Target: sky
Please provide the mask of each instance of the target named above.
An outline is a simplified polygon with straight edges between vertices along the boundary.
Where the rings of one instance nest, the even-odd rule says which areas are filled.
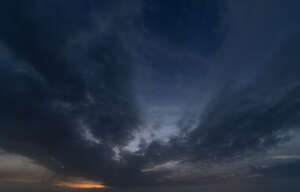
[[[0,1],[0,191],[13,192],[92,192],[96,191],[123,192],[173,191],[196,192],[241,192],[284,191],[295,192],[300,190],[300,79],[300,21],[300,2],[296,0],[163,0],[26,0]]]

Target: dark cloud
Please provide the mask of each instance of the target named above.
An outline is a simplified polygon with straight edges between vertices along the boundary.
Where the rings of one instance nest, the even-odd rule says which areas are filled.
[[[134,1],[130,3],[120,0],[114,2],[89,0],[61,1],[41,1],[35,0],[25,1],[12,0],[8,2],[2,2],[0,8],[0,90],[0,147],[7,151],[23,155],[61,175],[77,176],[98,179],[106,184],[114,186],[144,186],[164,184],[168,181],[170,167],[174,169],[182,162],[193,167],[193,163],[206,162],[220,162],[250,152],[264,151],[289,139],[287,131],[299,128],[300,90],[300,83],[298,75],[300,71],[298,51],[300,42],[297,10],[292,2],[282,5],[279,1],[242,3],[231,1],[225,4],[218,1],[185,2],[177,1],[155,2],[145,1]],[[158,105],[158,113],[161,118],[168,118],[167,129],[174,134],[165,143],[155,139],[148,141],[142,139],[135,153],[124,149],[134,139],[134,133],[145,130],[143,122],[149,119],[143,112],[147,106]],[[182,105],[195,109],[196,113],[164,114],[170,112],[170,106],[175,106],[183,110]],[[150,127],[153,132],[159,131],[163,124],[154,122],[156,129]],[[177,125],[172,124],[180,114],[186,114]],[[149,168],[155,167],[157,171],[144,171]],[[167,106],[165,110],[160,109],[162,103]],[[151,99],[139,101],[139,97]],[[150,92],[139,91],[145,90],[150,86]],[[187,94],[189,88],[196,89]],[[149,82],[145,75],[151,76]]]
[[[120,9],[107,3],[98,3],[94,1],[75,1],[70,4],[64,1],[30,1],[25,3],[20,1],[1,2],[1,27],[0,34],[3,48],[8,54],[1,53],[1,91],[0,97],[1,107],[1,147],[8,151],[23,154],[63,174],[82,174],[88,177],[97,177],[110,183],[115,171],[119,168],[112,159],[114,153],[112,148],[127,142],[131,135],[131,131],[137,127],[139,120],[138,113],[130,83],[131,79],[131,69],[130,58],[117,34],[109,29],[96,30],[97,26],[93,23],[95,19],[91,15],[108,9]],[[97,142],[90,141],[86,133],[95,138]],[[123,27],[115,26],[121,30]]]
[[[151,29],[151,32],[159,36],[162,41],[166,41],[176,46],[189,47],[198,46],[198,51],[204,54],[208,54],[213,52],[219,46],[223,36],[222,30],[220,25],[226,8],[226,6],[224,2],[218,0],[208,1],[182,1],[178,0],[172,1],[166,0],[168,1],[146,1],[144,17],[145,26]]]
[[[198,128],[190,133],[189,132],[188,145],[195,145],[208,151],[217,151],[221,153],[231,153],[245,151],[248,149],[263,149],[268,146],[272,146],[277,143],[285,139],[284,135],[284,131],[291,128],[298,128],[299,124],[299,84],[297,77],[300,69],[298,66],[299,59],[296,52],[299,42],[299,36],[288,41],[275,55],[267,65],[262,75],[258,75],[253,81],[242,87],[235,87],[233,82],[232,84],[224,87],[215,97],[209,105]]]
[[[278,16],[279,10],[283,19],[289,18],[287,27],[294,22],[296,17],[291,9],[281,7],[276,3],[272,4],[266,3],[259,6],[255,3],[250,3],[249,8],[237,7],[241,10],[234,9],[230,14],[241,17],[239,21],[230,20],[233,26],[224,43],[224,49],[220,50],[221,56],[216,53],[216,63],[208,73],[209,78],[201,84],[203,91],[212,92],[200,117],[189,119],[180,124],[183,130],[179,136],[172,138],[168,144],[152,143],[146,154],[149,162],[156,162],[160,163],[176,159],[187,161],[214,161],[219,162],[225,159],[237,156],[243,156],[246,152],[263,151],[289,139],[287,130],[299,128],[299,96],[300,92],[298,75],[300,71],[297,51],[299,47],[299,26],[292,25],[291,30],[280,39],[275,33],[280,30],[276,24],[270,24],[264,29],[275,34],[269,34],[257,27],[271,21]],[[266,6],[272,7],[272,11],[267,13],[260,8]],[[241,14],[242,10],[250,14],[256,8],[256,15]],[[259,18],[262,16],[266,16],[260,22]],[[265,55],[263,58],[258,55]]]
[[[292,161],[294,162],[282,163],[278,165],[262,169],[255,170],[259,173],[267,177],[276,178],[284,177],[285,178],[298,178],[300,177],[299,172],[300,168],[300,165],[299,161]]]

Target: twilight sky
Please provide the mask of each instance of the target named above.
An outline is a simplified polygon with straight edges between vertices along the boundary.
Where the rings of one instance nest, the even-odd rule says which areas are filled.
[[[13,192],[94,191],[139,192],[158,191],[211,192],[220,191],[225,192],[300,191],[300,165],[300,2],[296,0],[28,0],[0,0],[0,191]]]

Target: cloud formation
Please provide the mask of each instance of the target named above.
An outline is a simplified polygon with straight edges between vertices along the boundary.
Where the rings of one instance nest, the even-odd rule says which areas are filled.
[[[175,178],[178,183],[184,182],[180,174],[174,176],[174,169],[186,172],[195,168],[193,175],[196,181],[200,171],[204,169],[207,176],[215,175],[224,176],[227,170],[235,170],[242,165],[236,162],[249,154],[267,151],[290,139],[289,131],[299,129],[300,96],[299,63],[299,31],[297,2],[266,1],[236,2],[205,1],[184,3],[180,1],[164,2],[137,1],[127,2],[120,0],[114,2],[90,0],[60,1],[44,1],[32,0],[24,2],[12,0],[0,4],[0,40],[1,44],[0,63],[0,147],[6,151],[16,153],[32,159],[59,175],[92,178],[111,186],[128,185],[132,186],[168,183]]]
[[[110,177],[118,168],[111,159],[113,155],[113,147],[126,143],[130,137],[131,131],[137,127],[139,118],[130,83],[131,71],[130,56],[123,47],[122,43],[115,31],[109,28],[99,29],[91,15],[103,11],[107,8],[113,9],[125,9],[105,2],[99,4],[95,1],[77,1],[70,4],[66,2],[54,1],[31,1],[24,4],[18,1],[1,2],[1,23],[3,27],[0,31],[3,49],[8,53],[1,53],[1,147],[10,152],[19,153],[34,159],[56,171],[68,174],[82,174],[89,177],[99,177],[105,181],[105,177]],[[114,15],[106,19],[110,22],[118,22]],[[120,26],[111,26],[111,28],[117,27],[121,30]],[[126,12],[131,13],[126,6]]]

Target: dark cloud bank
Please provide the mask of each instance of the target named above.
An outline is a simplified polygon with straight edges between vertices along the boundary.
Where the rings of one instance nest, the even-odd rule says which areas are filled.
[[[86,177],[99,180],[108,185],[114,186],[125,185],[132,186],[164,183],[166,172],[142,172],[145,167],[179,160],[185,163],[196,163],[202,161],[218,162],[236,156],[242,156],[245,152],[262,151],[276,146],[280,143],[289,140],[288,131],[299,128],[300,96],[299,33],[297,1],[268,1],[240,2],[230,1],[226,3],[206,1],[202,3],[177,1],[171,1],[160,6],[160,2],[138,1],[102,1],[84,0],[66,1],[11,0],[1,2],[0,11],[0,38],[1,42],[0,65],[0,147],[9,152],[17,153],[31,158],[59,174]],[[203,64],[201,77],[193,78],[193,82],[185,82],[200,90],[191,102],[198,106],[204,93],[210,93],[208,97],[201,117],[183,117],[178,124],[180,135],[171,138],[166,144],[156,141],[144,146],[140,146],[140,150],[134,153],[121,149],[133,139],[133,133],[142,128],[143,114],[137,100],[136,81],[135,67],[145,64],[136,56],[142,54],[152,57],[154,71],[162,71],[161,79],[167,78],[168,70],[172,71],[177,68],[185,68],[183,75],[188,76],[193,69]],[[190,50],[200,50],[198,54],[207,57],[208,62],[202,60],[197,63],[172,66],[172,58],[166,59],[152,50],[153,45],[148,42],[159,42],[158,47],[167,52],[168,57]],[[116,147],[120,150],[121,160],[114,160]],[[191,35],[194,30],[199,36],[196,42],[192,43]],[[173,21],[175,15],[183,19],[182,23]],[[197,18],[204,20],[199,26]],[[263,170],[268,175],[273,171]]]

